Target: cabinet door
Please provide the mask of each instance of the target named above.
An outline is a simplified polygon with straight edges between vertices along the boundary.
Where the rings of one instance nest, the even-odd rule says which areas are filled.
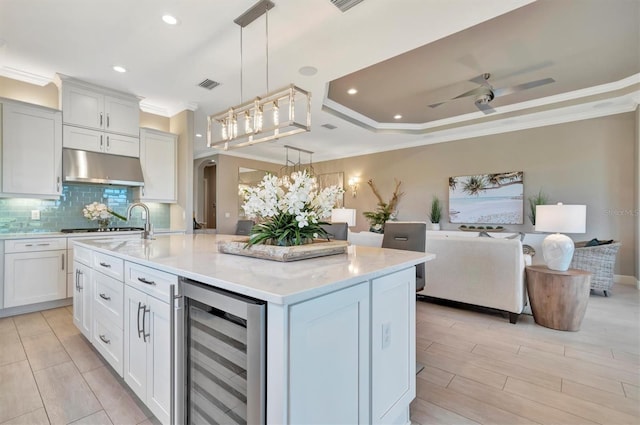
[[[125,284],[125,290],[124,347],[124,380],[134,392],[141,400],[145,401],[147,396],[147,344],[144,339],[149,337],[143,338],[143,317],[148,315],[147,297],[144,293]]]
[[[104,134],[102,131],[83,128],[65,125],[63,129],[63,146],[66,148],[76,149],[95,152],[100,152],[104,151],[104,143],[105,145]]]
[[[294,305],[290,309],[289,350],[289,423],[302,423],[311,418],[317,423],[347,423],[354,424],[369,423],[369,339],[369,290],[368,283],[363,283],[319,298]]]
[[[92,283],[91,276],[92,270],[87,266],[76,261],[74,263],[73,284],[73,318],[75,326],[91,341],[92,303]]]
[[[119,98],[105,95],[104,100],[105,117],[104,128],[106,131],[130,135],[138,138],[139,132],[139,102],[135,100]]]
[[[59,111],[50,110],[18,104],[4,103],[2,107],[2,193],[13,195],[28,195],[36,197],[59,197],[61,193],[62,151],[62,132],[61,115]]]
[[[74,125],[88,127],[96,129],[102,129],[105,121],[104,108],[104,97],[101,93],[75,86],[64,84],[62,88],[62,106],[64,123]]]
[[[176,184],[177,175],[176,171],[177,155],[177,137],[172,134],[159,132],[151,130],[143,129],[140,132],[140,157],[145,184],[141,191],[140,200],[156,202],[169,202],[174,203],[177,201]]]
[[[415,267],[374,279],[372,285],[371,324],[372,322],[371,356],[372,422],[377,424],[396,423],[398,418],[408,414],[406,406],[415,398],[416,391],[415,384]]]
[[[105,142],[104,149],[105,153],[124,156],[139,157],[139,138],[108,133],[104,133],[104,138]]]
[[[65,258],[66,250],[17,253],[9,253],[4,256],[5,265],[4,278],[4,308],[31,304],[66,298],[66,275]]]
[[[148,322],[144,325],[150,335],[147,339],[147,384],[146,405],[163,424],[170,424],[171,386],[171,366],[172,362],[171,349],[171,336],[172,330],[170,305],[147,295],[148,312],[146,316]]]

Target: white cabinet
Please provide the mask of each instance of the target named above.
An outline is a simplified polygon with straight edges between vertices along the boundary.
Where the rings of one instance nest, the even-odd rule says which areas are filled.
[[[91,129],[84,128],[65,125],[63,132],[64,147],[74,149],[106,153],[125,156],[138,157],[140,153],[140,142],[138,138],[124,135],[113,134]]]
[[[172,322],[170,301],[173,288],[177,283],[176,276],[128,262],[125,265],[124,359],[124,379],[129,386],[163,424],[169,424],[171,411],[171,367],[173,359],[171,348]]]
[[[95,264],[91,274],[92,299],[91,304],[91,328],[92,342],[95,348],[119,375],[123,377],[123,316],[124,290],[122,281],[103,273],[104,269],[96,269]],[[94,263],[98,253],[93,251]]]
[[[66,280],[66,238],[49,238],[45,239],[5,240],[4,271],[4,308],[26,305],[66,298],[67,289]]]
[[[177,136],[173,134],[144,128],[140,130],[140,158],[145,184],[140,190],[140,201],[157,202],[173,203],[177,202]]]
[[[289,346],[289,423],[302,423],[312,418],[317,423],[370,423],[369,416],[370,407],[369,372],[370,356],[369,320],[370,308],[368,283],[364,283],[312,300],[293,305],[290,309]]]
[[[411,268],[372,280],[371,313],[372,336],[371,341],[371,391],[372,403],[371,422],[378,424],[398,423],[397,419],[407,414],[406,408],[416,396],[415,379],[415,269]]]
[[[138,137],[139,129],[139,101],[135,96],[92,85],[67,77],[59,76],[61,88],[61,108],[63,112],[64,124],[88,128]]]
[[[91,330],[92,328],[92,298],[93,294],[92,287],[92,271],[89,266],[78,261],[74,261],[73,288],[74,292],[73,297],[73,321],[76,326],[90,342],[92,338]]]
[[[0,134],[2,166],[2,187],[0,196],[11,197],[56,198],[60,197],[62,186],[61,182],[62,164],[62,121],[60,111],[22,103],[2,100],[2,126]]]

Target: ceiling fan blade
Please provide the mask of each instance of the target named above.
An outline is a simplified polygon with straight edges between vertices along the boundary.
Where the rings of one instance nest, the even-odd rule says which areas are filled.
[[[486,94],[488,90],[486,86],[481,86],[466,92],[451,99],[444,101],[428,105],[432,108],[438,107],[439,106],[445,103],[465,97]]]
[[[554,78],[546,78],[544,79],[538,80],[520,84],[509,87],[494,89],[494,97],[505,96],[517,92],[537,87],[555,82]]]

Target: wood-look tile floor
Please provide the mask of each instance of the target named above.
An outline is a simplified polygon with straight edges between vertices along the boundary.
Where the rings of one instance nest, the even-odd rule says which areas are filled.
[[[73,324],[71,306],[0,319],[0,424],[17,424],[34,425],[45,424],[128,425],[139,424],[150,425],[159,423],[148,410],[129,390],[93,349]]]
[[[417,305],[417,361],[425,365],[425,369],[417,375],[417,397],[411,405],[411,420],[416,424],[640,424],[640,293],[634,286],[614,285],[610,298],[591,293],[585,317],[579,332],[556,331],[535,324],[532,315],[522,315],[515,326],[498,314],[488,314],[420,301]]]
[[[515,326],[502,316],[423,302],[417,302],[417,360],[426,366],[417,377],[417,397],[410,410],[413,424],[640,424],[640,292],[631,286],[616,285],[609,298],[592,294],[580,332],[555,331],[536,325],[531,316],[523,315]],[[114,375],[72,323],[71,306],[9,318],[0,319],[0,424],[157,424],[157,420]]]

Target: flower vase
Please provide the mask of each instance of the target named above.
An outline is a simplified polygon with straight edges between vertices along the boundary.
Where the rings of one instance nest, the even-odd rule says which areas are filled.
[[[97,220],[98,224],[98,228],[101,230],[105,230],[109,227],[110,221],[110,219],[106,218],[108,219],[99,219]]]

